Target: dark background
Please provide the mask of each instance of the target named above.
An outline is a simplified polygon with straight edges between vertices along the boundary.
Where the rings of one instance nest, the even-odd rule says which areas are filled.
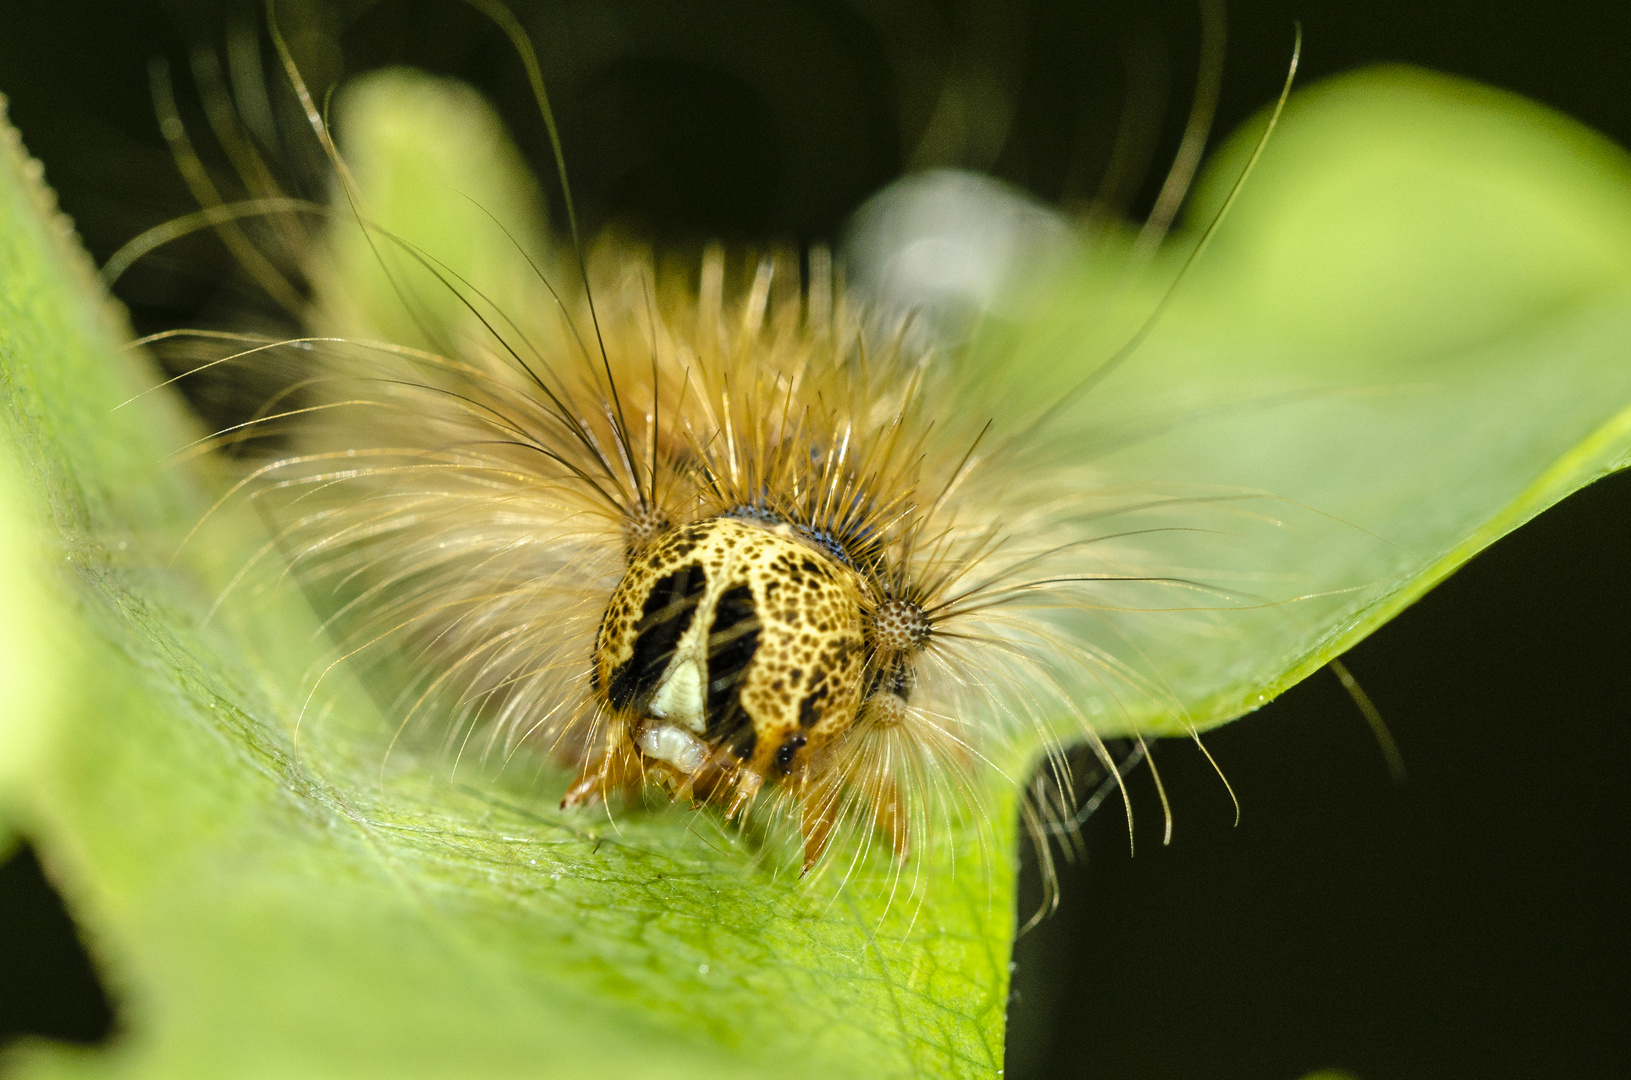
[[[1172,846],[1161,849],[1148,781],[1133,784],[1142,827],[1133,859],[1119,812],[1090,821],[1088,863],[1065,870],[1063,907],[1018,945],[1007,1077],[1292,1079],[1319,1067],[1342,1067],[1365,1079],[1631,1075],[1625,772],[1631,767],[1627,546],[1631,477],[1601,482],[1500,543],[1346,657],[1402,745],[1410,781],[1394,786],[1365,724],[1329,672],[1207,739],[1245,808],[1238,829],[1222,786],[1192,747],[1174,744],[1159,753],[1178,819]],[[582,1],[515,4],[535,30],[587,229],[618,219],[665,239],[829,240],[861,199],[913,164],[965,164],[989,169],[1051,200],[1081,205],[1099,187],[1131,81],[1151,162],[1115,193],[1136,214],[1148,206],[1181,128],[1194,80],[1199,17],[1187,2],[954,3]],[[141,229],[193,207],[159,137],[146,82],[149,57],[170,56],[190,120],[198,110],[185,71],[188,42],[219,38],[239,10],[230,4],[0,0],[0,89],[11,97],[11,114],[99,260]],[[1405,60],[1526,93],[1631,144],[1631,9],[1616,3],[1289,1],[1233,5],[1219,133],[1273,98],[1288,59],[1293,18],[1305,26],[1302,84],[1371,62]],[[0,1039],[24,1031],[94,1042],[116,1025],[66,916],[26,846],[0,868]],[[458,3],[333,4],[323,10],[345,51],[298,43],[319,73],[403,60],[469,77],[496,98],[526,150],[542,165],[548,147],[504,40]],[[130,277],[123,293],[144,329],[186,321],[233,299],[205,242]],[[962,125],[931,121],[949,75],[971,102]]]

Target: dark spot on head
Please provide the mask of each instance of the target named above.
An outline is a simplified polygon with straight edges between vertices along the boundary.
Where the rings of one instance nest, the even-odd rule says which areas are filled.
[[[784,773],[790,773],[793,760],[799,748],[803,747],[808,741],[806,736],[802,734],[794,734],[784,741],[778,748],[774,757],[775,765]]]

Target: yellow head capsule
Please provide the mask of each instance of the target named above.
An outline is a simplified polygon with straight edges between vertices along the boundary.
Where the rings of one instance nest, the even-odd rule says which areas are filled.
[[[701,779],[707,771],[745,769],[760,778],[787,776],[855,721],[862,691],[864,649],[861,577],[785,524],[720,516],[672,529],[636,558],[613,593],[597,637],[594,660],[595,686],[612,707],[635,714],[634,742],[648,762],[685,780]]]

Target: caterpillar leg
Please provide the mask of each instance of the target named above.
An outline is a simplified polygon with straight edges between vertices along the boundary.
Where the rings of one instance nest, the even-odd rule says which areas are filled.
[[[568,789],[560,804],[563,810],[605,801],[611,796],[630,797],[638,794],[645,784],[644,771],[636,753],[621,747],[615,747],[588,762],[579,776]]]
[[[732,820],[746,809],[760,789],[764,779],[757,773],[749,769],[741,769],[725,812],[726,820]]]

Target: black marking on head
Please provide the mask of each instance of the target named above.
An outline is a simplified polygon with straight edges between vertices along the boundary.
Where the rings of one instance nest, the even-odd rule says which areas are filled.
[[[784,774],[791,772],[794,758],[799,748],[803,747],[808,741],[806,736],[802,734],[794,734],[784,741],[778,748],[774,757],[774,762],[777,768]]]
[[[756,741],[752,720],[740,704],[740,690],[757,650],[761,626],[751,589],[746,585],[737,585],[726,591],[716,605],[707,641],[708,686],[704,712],[708,740],[716,744],[723,743],[740,759],[751,757]]]
[[[818,687],[805,696],[799,706],[799,723],[801,727],[809,728],[821,720],[821,707],[829,696],[829,687],[824,679]]]
[[[664,558],[675,559],[682,558],[693,552],[707,532],[706,523],[694,523],[679,530],[676,535],[668,539],[664,546]]]
[[[617,708],[630,708],[654,692],[674,653],[677,643],[689,627],[707,585],[705,573],[700,565],[691,564],[680,568],[657,581],[644,601],[641,618],[636,625],[632,657],[613,671],[607,691],[607,699]]]

